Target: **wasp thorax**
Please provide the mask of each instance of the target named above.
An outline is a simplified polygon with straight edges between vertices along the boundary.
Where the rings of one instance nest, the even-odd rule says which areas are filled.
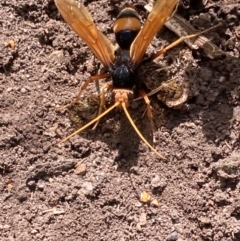
[[[135,82],[135,75],[133,71],[127,66],[123,64],[121,64],[121,65],[114,69],[113,73],[112,74],[113,85],[118,88],[131,88],[134,86]]]
[[[136,75],[135,71],[131,65],[130,57],[129,55],[129,51],[125,50],[120,52],[115,61],[113,69],[111,70],[111,74],[114,87],[119,88],[128,88],[130,89],[134,87],[136,79]]]

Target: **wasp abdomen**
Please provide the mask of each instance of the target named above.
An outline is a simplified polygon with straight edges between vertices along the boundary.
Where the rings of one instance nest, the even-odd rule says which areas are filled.
[[[116,40],[121,49],[129,50],[132,43],[135,38],[139,32],[141,28],[141,25],[139,16],[135,10],[131,8],[124,8],[119,14],[114,24],[114,31],[116,38]]]

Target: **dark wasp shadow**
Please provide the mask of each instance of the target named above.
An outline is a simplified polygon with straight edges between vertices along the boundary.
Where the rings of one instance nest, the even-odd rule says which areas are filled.
[[[114,161],[118,163],[118,169],[121,171],[127,171],[133,166],[137,165],[137,162],[140,152],[151,152],[147,146],[142,142],[141,146],[139,137],[129,122],[123,110],[115,109],[101,119],[96,129],[92,130],[93,125],[92,125],[78,135],[94,142],[100,141],[107,144],[107,145],[111,152],[117,151],[117,155],[114,160]],[[88,104],[84,103],[84,99],[68,108],[69,118],[72,122],[73,132],[74,132],[94,118],[98,112],[99,100],[98,98],[93,101],[88,99]],[[143,100],[140,100],[134,108],[130,107],[128,110],[134,122],[139,130],[151,145],[152,143],[152,136],[150,123],[147,117],[143,115],[145,108],[145,104]],[[70,140],[73,149],[79,151],[79,143],[74,147],[75,143]],[[82,155],[84,157],[88,156],[90,153],[88,152]]]

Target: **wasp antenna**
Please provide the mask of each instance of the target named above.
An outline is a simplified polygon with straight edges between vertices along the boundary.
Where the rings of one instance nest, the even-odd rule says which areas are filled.
[[[120,102],[115,102],[115,104],[114,105],[110,107],[105,111],[101,114],[99,115],[94,119],[88,123],[84,126],[79,129],[68,136],[60,141],[58,144],[58,145],[63,143],[69,139],[70,138],[74,136],[79,133],[85,129],[99,120],[108,113],[120,104]]]
[[[163,159],[167,159],[161,154],[154,148],[153,147],[143,136],[138,129],[134,123],[128,111],[124,102],[123,101],[122,106],[124,111],[126,115],[132,126],[136,132],[145,144],[154,152],[161,158]]]

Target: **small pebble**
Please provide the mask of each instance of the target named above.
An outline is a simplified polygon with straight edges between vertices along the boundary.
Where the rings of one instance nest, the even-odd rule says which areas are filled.
[[[86,173],[86,169],[87,167],[85,163],[82,163],[78,165],[77,166],[75,170],[75,174],[80,175],[85,175]]]
[[[146,213],[141,213],[139,218],[139,222],[138,222],[140,226],[145,226],[147,222],[147,218]]]
[[[35,229],[33,229],[32,231],[31,229],[31,234],[35,235],[36,234],[39,232]]]
[[[30,188],[35,188],[36,187],[36,183],[35,180],[30,180],[27,182],[27,186]]]
[[[59,50],[61,51],[53,51],[49,56],[49,60],[51,61],[55,61],[59,63],[62,63],[64,59],[64,55],[63,51]]]
[[[159,175],[155,175],[153,179],[152,177],[151,184],[154,189],[155,188],[159,187],[161,181]]]
[[[141,193],[140,197],[140,201],[144,203],[149,203],[151,200],[151,195],[145,191]]]
[[[27,91],[23,86],[20,91],[22,93],[26,93]]]
[[[65,200],[68,201],[69,201],[73,200],[73,196],[74,195],[70,194],[66,196],[65,195]]]
[[[151,181],[151,186],[156,190],[162,190],[167,186],[167,182],[165,180],[161,179],[160,178],[157,174]]]
[[[9,40],[8,45],[11,49],[14,49],[15,48],[15,44],[14,40]]]
[[[151,202],[151,205],[155,207],[159,207],[160,205],[157,199],[153,199]]]
[[[166,240],[169,241],[176,241],[178,238],[178,233],[175,231],[173,232],[167,236]]]
[[[37,184],[37,188],[42,191],[44,189],[45,185],[44,181],[43,180],[39,180]]]
[[[99,184],[100,183],[104,180],[105,176],[105,173],[103,172],[99,172],[96,177],[96,180]]]
[[[174,210],[171,210],[170,214],[171,218],[174,223],[178,223],[179,221],[179,216],[177,210],[173,209]]]
[[[26,193],[22,193],[18,194],[18,198],[17,196],[19,202],[21,202],[21,203],[27,200],[28,197]]]
[[[181,224],[179,223],[177,224],[175,224],[174,227],[176,232],[182,234],[183,233],[183,229]]]
[[[82,187],[81,191],[86,195],[87,195],[91,194],[93,190],[93,186],[91,182],[84,182],[82,186]]]

